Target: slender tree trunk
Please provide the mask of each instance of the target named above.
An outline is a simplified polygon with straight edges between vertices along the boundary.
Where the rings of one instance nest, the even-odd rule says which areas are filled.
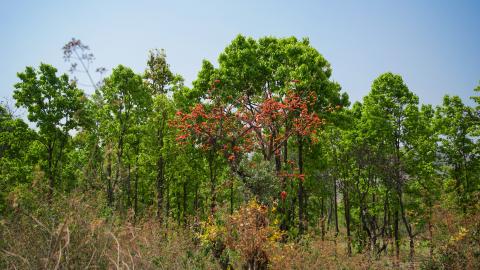
[[[208,162],[209,166],[210,180],[210,188],[211,198],[210,209],[211,215],[214,215],[216,206],[216,184],[214,163],[214,158],[213,153],[210,153]]]
[[[182,212],[183,222],[186,227],[187,221],[187,183],[186,180],[183,184],[183,204],[182,206],[183,210]]]
[[[397,190],[401,189],[400,184],[401,186],[400,167],[400,142],[399,138],[395,138],[395,163],[396,182]],[[399,262],[400,245],[399,232],[399,219],[398,206],[396,206],[395,215],[395,231],[396,253],[396,258],[398,264]],[[400,129],[400,119],[398,119],[397,122],[398,129],[397,130],[397,134],[401,134]],[[401,210],[403,212],[403,208],[401,200],[402,200],[400,195],[397,202],[400,204]]]
[[[162,152],[163,146],[163,120],[157,130],[157,141],[159,148],[159,153],[157,161],[157,217],[161,224],[162,221],[163,213],[163,197],[165,181],[165,162],[163,158]]]
[[[309,194],[304,188],[304,194],[303,198],[304,198],[303,204],[304,212],[304,230],[307,231],[308,231],[308,220],[309,222],[308,203]]]
[[[115,179],[113,184],[114,188],[115,186],[118,182],[120,178],[120,174],[122,167],[123,145],[124,133],[126,129],[126,127],[122,127],[122,129],[121,133],[119,137],[117,148],[117,166],[116,170]],[[120,125],[124,126],[123,124]]]
[[[166,222],[165,222],[168,229],[169,218],[170,216],[170,180],[172,179],[169,179],[169,181],[166,181],[166,208],[165,212]]]
[[[409,258],[412,269],[414,266],[414,257],[415,251],[413,230],[410,224],[407,219],[404,207],[403,200],[402,192],[400,190],[399,192],[399,201],[401,213],[402,220],[406,229],[407,233],[409,237],[409,245],[410,249]]]
[[[409,242],[410,254],[409,252],[410,267],[408,268],[413,269],[415,268],[414,263],[415,250],[414,241],[414,237],[410,236],[409,237]]]
[[[295,221],[295,217],[297,200],[298,196],[294,196],[296,195],[292,196],[292,200],[288,211],[288,215],[287,219],[289,224],[291,224],[291,226],[294,226]],[[295,193],[295,185],[294,181],[290,181],[290,188],[293,194],[294,191]]]
[[[285,230],[286,225],[285,222],[285,211],[286,213],[285,205],[285,201],[283,201],[282,202],[283,198],[281,198],[281,202],[279,209],[279,213],[281,218],[280,229],[281,230]],[[281,158],[280,153],[275,153],[275,171],[277,176],[279,176],[281,172]],[[281,191],[285,191],[286,189],[286,181],[285,177],[281,177]]]
[[[392,254],[392,252],[388,250],[388,245],[390,245],[392,237],[393,237],[392,231],[392,215],[390,205],[388,208],[388,218],[387,225],[388,223],[387,238],[387,246],[385,250],[385,255],[389,254],[388,253]],[[391,249],[389,250],[394,250],[392,249]]]
[[[386,191],[384,203],[384,209],[383,230],[382,228],[383,249],[385,253],[386,256],[387,252],[388,246],[389,228],[390,228],[389,221],[388,216],[389,218],[389,212],[388,195],[388,191]]]
[[[322,195],[321,200],[321,240],[324,241],[325,233],[325,209],[324,202],[324,198]]]
[[[303,202],[304,190],[303,181],[301,178],[299,182],[298,195],[299,211],[298,215],[299,219],[299,234],[303,234],[304,232],[304,211]],[[298,158],[299,174],[302,175],[303,173],[303,141],[301,137],[302,136],[299,136],[298,141]]]
[[[157,177],[156,181],[157,191],[157,216],[161,223],[163,218],[164,214],[163,212],[164,188],[165,183],[164,170],[164,160],[162,155],[160,154],[157,161]]]
[[[53,146],[50,145],[47,150],[48,152],[48,174],[49,182],[48,201],[51,203],[53,199],[53,194],[55,182],[52,165],[53,163]]]
[[[64,149],[67,138],[61,138],[60,141],[59,154],[54,164],[54,179],[56,180],[58,188],[61,192],[63,190],[62,187],[62,176],[63,170],[62,172],[63,166],[62,162]],[[57,164],[60,163],[60,165]]]
[[[281,208],[282,220],[280,227],[281,227],[281,230],[287,231],[288,229],[288,225],[289,217],[287,211],[287,199],[285,199],[282,204]],[[287,169],[286,166],[288,163],[288,141],[287,139],[284,143],[283,148],[283,163],[285,167],[285,171]],[[284,177],[282,177],[282,191],[286,191],[287,189],[287,179],[284,175]]]
[[[232,178],[230,185],[230,214],[233,214],[234,204],[234,181]]]
[[[198,181],[195,187],[195,191],[194,206],[195,216],[198,216],[198,212],[199,200],[198,196],[199,186]]]
[[[126,205],[125,209],[129,209],[131,206],[131,167],[130,160],[128,166],[127,171],[126,186],[126,190],[127,196]]]
[[[180,196],[180,191],[178,190],[179,191],[175,192],[176,203],[177,209],[177,213],[176,217],[177,221],[177,226],[180,227],[182,218],[182,212],[181,205],[182,207],[181,200],[180,202],[182,196]]]
[[[333,188],[334,192],[333,196],[333,201],[335,224],[335,238],[337,237],[339,233],[338,214],[337,195],[337,180],[335,176],[333,178]]]
[[[333,218],[332,219],[333,215],[333,196],[329,196],[329,198],[330,204],[329,202],[327,217],[328,215],[327,222],[327,231],[331,230],[330,229],[330,226],[332,222]]]
[[[351,242],[351,236],[350,225],[351,221],[350,206],[349,196],[348,192],[345,187],[343,197],[345,212],[346,231],[347,235],[347,255],[350,257],[352,255]]]
[[[429,253],[431,259],[433,256],[434,247],[433,242],[433,226],[431,222],[431,217],[428,222],[429,242],[430,240],[429,247]]]
[[[114,201],[113,195],[112,176],[112,164],[111,151],[109,148],[108,152],[107,161],[107,190],[108,204],[111,208],[113,205],[113,199]]]
[[[400,248],[399,229],[399,224],[398,209],[395,209],[394,214],[394,233],[395,249],[395,253],[396,263],[399,263],[400,255]]]
[[[164,137],[163,135],[166,115],[163,113],[163,117],[160,121],[157,131],[158,157],[156,165],[157,173],[156,177],[157,195],[157,217],[161,224],[164,215],[163,210],[164,191],[165,179],[165,163],[164,158],[162,153],[164,145]]]
[[[135,169],[134,196],[134,219],[135,223],[138,215],[138,174],[139,168],[138,164],[139,152],[139,147],[137,143],[136,154]]]
[[[95,142],[92,146],[92,150],[90,150],[90,154],[87,167],[88,169],[86,173],[88,181],[89,188],[94,189],[96,188],[95,184],[95,180],[97,180],[97,173],[98,167],[99,165],[101,169],[100,172],[100,180],[103,184],[104,179],[103,170],[103,164],[102,160],[99,161],[100,165],[96,162],[98,162],[100,158],[98,158],[98,137],[96,137],[96,141]]]

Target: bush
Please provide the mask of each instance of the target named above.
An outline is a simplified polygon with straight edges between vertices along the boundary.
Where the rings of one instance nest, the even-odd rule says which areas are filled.
[[[463,217],[460,215],[454,215],[450,212],[446,211],[437,214],[441,217],[434,223],[437,224],[435,234],[439,236],[434,240],[435,252],[432,257],[425,260],[422,264],[422,269],[480,269],[480,213]]]
[[[246,205],[242,207],[231,216],[227,225],[227,247],[238,252],[241,256],[244,269],[267,269],[271,260],[269,255],[273,250],[275,242],[281,238],[281,233],[277,228],[270,226],[268,216],[268,208],[264,205],[260,205],[254,199]]]

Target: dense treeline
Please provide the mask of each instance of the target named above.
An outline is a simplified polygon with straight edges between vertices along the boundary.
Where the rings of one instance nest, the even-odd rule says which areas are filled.
[[[422,104],[399,75],[387,72],[374,79],[369,94],[352,105],[339,84],[331,79],[332,69],[327,60],[304,39],[264,37],[257,40],[239,36],[219,55],[217,67],[205,60],[191,89],[184,85],[183,78],[171,71],[162,50],[151,50],[143,75],[121,65],[112,69],[107,77],[96,82],[89,68],[94,59],[88,47],[74,39],[64,47],[65,59],[72,64],[71,72],[83,71],[94,94],[88,95],[80,89],[81,83],[47,64],[27,68],[19,73],[13,96],[17,107],[24,108],[33,129],[7,106],[0,107],[0,216],[4,233],[0,245],[2,268],[55,268],[84,268],[100,255],[88,250],[86,262],[77,255],[68,257],[65,231],[79,230],[66,213],[73,199],[77,210],[94,203],[95,218],[83,216],[79,218],[131,224],[134,228],[151,221],[166,233],[158,239],[184,230],[193,242],[192,250],[206,250],[213,263],[195,267],[263,269],[287,266],[275,253],[285,259],[302,252],[287,253],[283,248],[272,252],[272,246],[284,248],[291,244],[302,246],[315,239],[335,243],[335,256],[362,256],[371,263],[387,258],[389,263],[379,267],[400,266],[405,261],[409,267],[442,268],[475,268],[480,266],[479,198],[480,194],[480,112],[480,97],[472,97],[476,107],[471,107],[457,96],[445,96],[441,105]],[[23,222],[37,226],[52,226],[49,254],[28,257],[32,250],[14,250],[14,233],[26,233]],[[127,268],[135,263],[136,258],[121,265],[118,258],[97,266]],[[140,264],[142,268],[187,267],[158,264]],[[297,268],[320,267],[298,263]]]

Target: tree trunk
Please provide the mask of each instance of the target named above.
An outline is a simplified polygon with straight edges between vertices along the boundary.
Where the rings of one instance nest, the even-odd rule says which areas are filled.
[[[214,157],[213,153],[210,153],[208,161],[209,166],[210,180],[210,188],[211,198],[210,209],[211,215],[214,215],[216,206],[216,191],[215,193],[216,187],[216,182],[214,168]]]
[[[413,269],[415,248],[414,243],[414,237],[413,230],[407,219],[404,207],[403,200],[402,191],[399,191],[399,199],[401,214],[402,220],[407,231],[408,237],[409,235],[409,245],[410,249],[409,258],[411,265],[411,269],[412,267]]]
[[[288,210],[287,218],[288,222],[291,226],[294,226],[295,218],[296,207],[297,201],[298,196],[294,196],[296,195],[292,196],[292,200],[290,206]],[[295,190],[295,185],[294,181],[290,181],[290,188],[292,192],[292,194]]]
[[[164,215],[163,211],[164,189],[165,182],[164,171],[164,161],[163,156],[160,156],[157,161],[157,191],[157,216],[161,223]]]
[[[415,252],[414,241],[414,237],[410,236],[409,237],[409,243],[410,251],[409,255],[410,265],[410,269],[414,269],[414,256]]]
[[[398,211],[399,210],[395,209],[394,216],[394,233],[395,249],[395,253],[396,263],[399,263],[400,253],[400,248],[399,229],[399,224]]]
[[[301,178],[299,182],[298,194],[299,214],[298,212],[299,222],[299,233],[300,235],[304,233],[304,211],[303,202],[304,190],[303,181]],[[298,158],[299,174],[302,175],[303,173],[303,141],[301,137],[299,135],[298,142]]]
[[[345,188],[344,190],[343,198],[344,204],[345,211],[344,209],[345,215],[346,228],[347,238],[347,255],[350,257],[352,255],[351,242],[351,237],[350,224],[351,220],[350,211],[350,204],[348,191]]]
[[[139,172],[138,163],[139,149],[137,144],[136,154],[135,169],[134,195],[134,219],[135,223],[138,215],[138,170]]]
[[[308,198],[309,194],[304,188],[303,194],[304,202],[303,200],[304,216],[303,214],[304,220],[304,230],[307,231],[308,231],[308,223],[309,219],[308,212]]]
[[[113,199],[114,201],[113,195],[112,176],[112,166],[111,149],[108,150],[107,165],[107,192],[108,204],[111,208],[113,205]]]
[[[195,191],[194,206],[195,216],[198,216],[198,211],[199,201],[198,203],[199,199],[198,196],[199,186],[198,181],[195,187]]]
[[[234,181],[232,178],[230,185],[230,214],[233,214],[234,202]]]
[[[186,180],[183,184],[183,202],[182,209],[183,207],[182,216],[184,225],[186,226],[187,222],[187,184]]]
[[[432,231],[433,226],[431,222],[431,219],[429,219],[428,223],[429,239],[430,240],[429,247],[429,254],[431,259],[433,256],[434,247],[433,244],[433,229]]]
[[[128,176],[127,174],[126,183],[126,190],[127,196],[126,205],[125,209],[129,209],[131,206],[131,167],[130,160],[128,166],[127,170]]]
[[[51,203],[53,199],[53,195],[55,180],[54,178],[52,165],[53,163],[53,148],[54,147],[50,146],[48,148],[48,174],[49,182],[48,201]]]
[[[117,148],[117,165],[115,177],[113,184],[113,187],[115,187],[118,182],[120,178],[120,173],[122,166],[123,147],[124,145],[123,146],[124,133],[126,129],[124,126],[122,129],[122,131],[119,137]]]
[[[60,143],[59,152],[58,158],[56,160],[54,164],[54,178],[57,183],[56,183],[60,191],[62,191],[62,176],[63,170],[62,172],[63,166],[62,162],[64,149],[67,138],[63,138],[59,140],[62,142]],[[60,164],[60,165],[57,164],[61,163]],[[58,174],[58,178],[57,176]]]
[[[287,199],[285,199],[282,204],[281,209],[281,211],[282,221],[280,226],[281,230],[287,231],[289,224],[288,226],[289,217],[287,211]],[[286,166],[288,163],[288,141],[287,139],[284,143],[283,148],[283,163],[285,167],[285,171],[287,169]],[[284,177],[282,177],[282,191],[286,191],[287,187],[287,179],[284,175]]]
[[[335,238],[337,237],[339,233],[338,217],[338,213],[337,196],[337,180],[335,176],[333,178],[333,183],[334,197],[333,201],[334,205],[334,209],[335,227]]]
[[[322,195],[321,200],[321,240],[324,241],[325,233],[325,215],[324,198]]]
[[[285,206],[285,202],[282,197],[280,199],[281,201],[279,209],[279,214],[281,219],[280,226],[280,230],[285,230],[286,225],[285,222],[285,210],[286,212]],[[280,153],[275,153],[275,171],[277,176],[279,176],[281,172],[281,158]],[[286,190],[286,181],[285,177],[281,177],[281,192]],[[232,183],[232,190],[233,188],[233,181]]]
[[[327,215],[327,231],[329,231],[330,230],[330,226],[332,222],[333,210],[333,196],[329,196],[330,203],[329,203]]]
[[[170,181],[166,181],[166,208],[165,212],[166,222],[165,222],[168,229],[169,218],[170,216]]]
[[[382,234],[381,234],[383,241],[383,249],[385,253],[386,256],[387,254],[388,244],[389,230],[390,226],[388,216],[389,218],[389,213],[388,194],[388,190],[387,190],[385,195],[384,206],[384,213]]]
[[[163,207],[165,178],[164,172],[165,164],[162,152],[163,148],[163,125],[160,125],[160,126],[157,131],[157,142],[159,146],[159,155],[157,161],[157,174],[156,178],[157,190],[157,217],[161,224],[164,215],[163,211]]]
[[[182,214],[181,205],[182,205],[180,200],[181,200],[180,192],[179,190],[175,192],[176,203],[177,209],[177,213],[176,217],[177,221],[177,225],[179,228],[181,224]]]

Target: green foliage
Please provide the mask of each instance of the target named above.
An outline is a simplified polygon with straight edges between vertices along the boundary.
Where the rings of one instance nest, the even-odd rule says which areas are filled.
[[[0,108],[0,267],[65,268],[76,266],[106,268],[133,266],[146,269],[169,268],[227,269],[232,267],[309,269],[352,267],[379,269],[396,267],[404,261],[412,267],[422,260],[425,268],[475,267],[467,262],[478,258],[478,206],[480,202],[480,102],[478,96],[472,97],[477,107],[469,106],[457,96],[446,96],[440,106],[421,104],[400,75],[389,72],[382,74],[372,82],[370,93],[352,106],[339,84],[331,79],[332,69],[329,63],[306,39],[266,37],[256,39],[239,35],[220,53],[217,67],[205,60],[191,89],[184,85],[183,78],[171,71],[164,50],[150,50],[144,74],[137,74],[130,68],[119,65],[99,84],[94,84],[95,93],[87,97],[66,74],[58,76],[54,67],[42,63],[38,69],[28,67],[19,74],[14,94],[17,106],[26,109],[34,129],[4,106]],[[89,49],[74,38],[65,49]],[[88,54],[84,61],[93,61]]]
[[[64,74],[59,77],[56,76],[57,69],[47,64],[41,64],[38,70],[28,66],[23,73],[18,73],[17,75],[21,81],[15,85],[14,97],[16,101],[16,105],[26,108],[28,112],[28,119],[36,124],[38,128],[37,139],[42,143],[45,148],[46,164],[43,164],[43,169],[47,172],[49,183],[49,196],[52,197],[55,186],[61,185],[62,175],[62,163],[64,159],[64,150],[68,144],[68,140],[70,136],[69,132],[79,127],[85,97],[82,91],[78,89],[74,83],[69,82],[68,76]]]
[[[440,152],[445,158],[446,171],[453,182],[447,189],[456,194],[455,196],[460,207],[465,211],[477,202],[475,198],[480,188],[478,179],[479,162],[479,158],[478,154],[475,150],[478,144],[478,135],[475,134],[476,124],[478,121],[478,115],[475,115],[473,109],[463,104],[462,100],[457,96],[450,97],[451,96],[444,96],[443,105],[437,108],[436,116],[439,133],[443,136],[440,137]]]
[[[255,199],[259,202],[265,205],[271,205],[278,198],[278,194],[281,192],[280,188],[280,184],[277,177],[275,176],[274,167],[272,163],[264,160],[259,156],[255,156],[249,161],[246,160],[242,161],[241,166],[244,167],[244,171],[250,176],[245,180],[243,187],[243,192],[246,200]]]
[[[0,104],[0,170],[1,174],[0,181],[0,213],[6,213],[7,202],[6,200],[10,192],[18,185],[23,185],[31,183],[32,173],[34,165],[37,161],[39,156],[34,147],[34,142],[36,135],[23,120],[13,117],[6,107]]]
[[[56,135],[59,132],[66,134],[71,130],[77,128],[79,120],[77,114],[82,108],[82,104],[83,92],[76,88],[75,84],[70,82],[68,77],[65,73],[59,77],[56,76],[57,69],[50,65],[45,64],[41,64],[38,71],[31,67],[27,67],[24,72],[17,74],[22,82],[15,84],[14,98],[17,102],[17,106],[27,107],[29,120],[36,123],[39,130],[40,135],[49,138]]]

